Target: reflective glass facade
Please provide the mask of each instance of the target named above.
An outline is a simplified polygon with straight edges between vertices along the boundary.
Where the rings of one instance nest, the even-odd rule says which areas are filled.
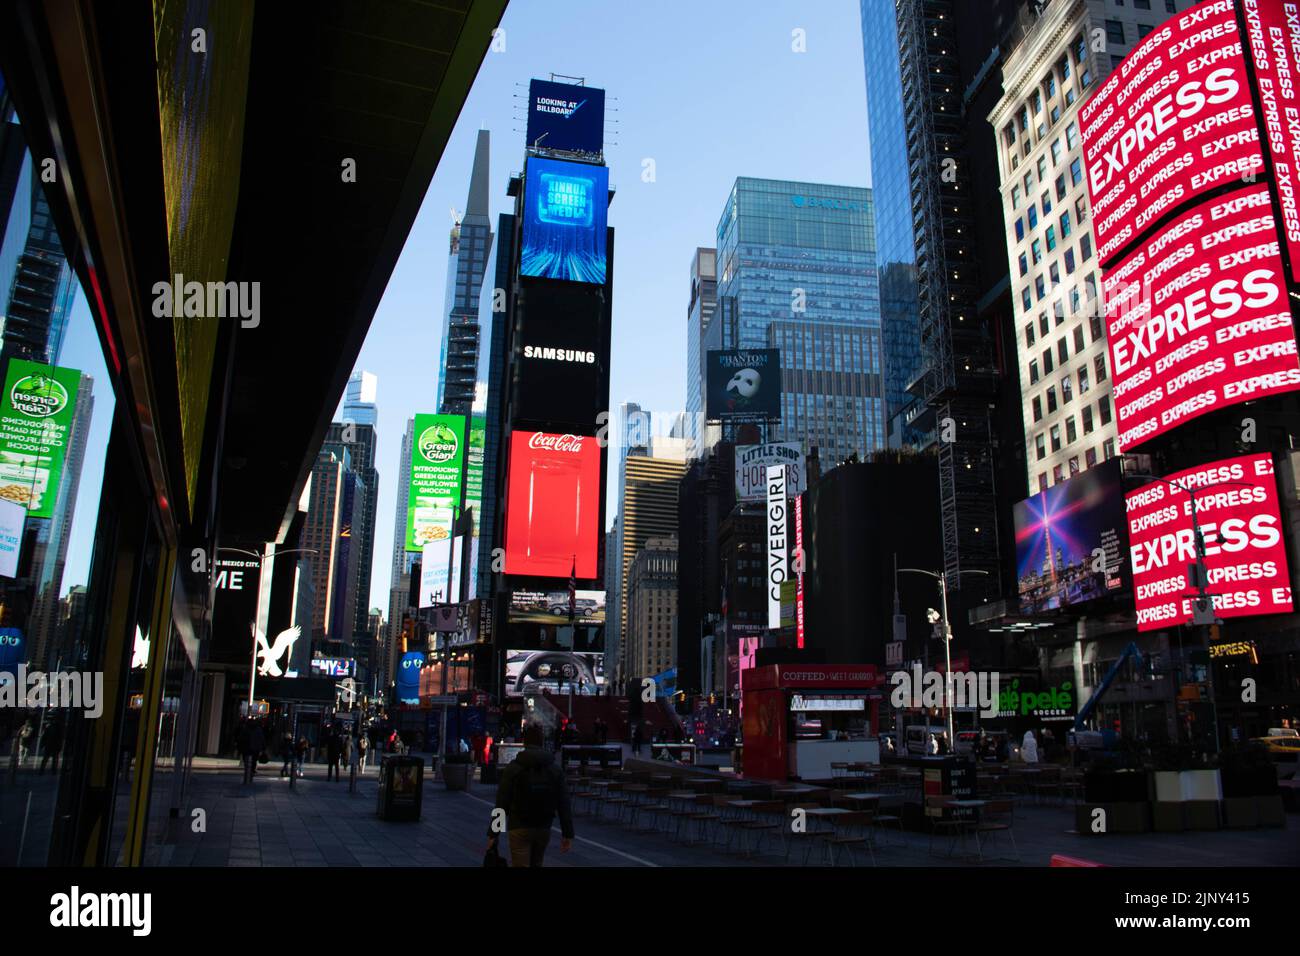
[[[831,463],[884,446],[884,402],[881,385],[880,308],[871,189],[856,187],[738,178],[718,224],[718,295],[724,321],[725,345],[746,348],[782,347],[783,390],[781,423],[770,431],[769,440],[801,440],[818,447],[823,463]]]

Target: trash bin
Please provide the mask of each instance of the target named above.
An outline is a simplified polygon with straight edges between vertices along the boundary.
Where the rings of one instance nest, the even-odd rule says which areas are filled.
[[[421,813],[424,764],[423,758],[405,755],[391,754],[385,757],[380,769],[379,791],[377,812],[381,819],[391,821],[419,821]]]

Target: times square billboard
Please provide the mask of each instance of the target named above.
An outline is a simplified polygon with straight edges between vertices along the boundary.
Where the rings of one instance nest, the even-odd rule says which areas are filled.
[[[520,276],[603,285],[607,275],[607,225],[609,172],[606,166],[553,160],[534,156],[527,159],[524,190]]]
[[[1032,615],[1119,594],[1127,590],[1125,553],[1127,542],[1120,459],[1112,458],[1013,506],[1020,612]]]
[[[526,141],[530,148],[548,149],[599,154],[603,149],[605,90],[596,88],[537,79],[532,79],[529,86],[529,103],[526,130]]]
[[[510,438],[505,507],[505,547],[504,574],[589,580],[597,577],[602,505],[602,450],[596,437],[516,429]]]
[[[1300,218],[1295,211],[1296,130],[1300,130],[1295,88],[1300,60],[1295,4],[1274,0],[1214,0],[1174,16],[1140,43],[1080,110],[1082,145],[1098,255],[1103,267],[1103,288],[1120,450],[1126,451],[1205,413],[1238,403],[1300,389],[1300,370],[1287,286],[1286,251],[1294,274]],[[1264,109],[1257,112],[1251,91],[1259,96]],[[1266,147],[1275,176],[1267,176]]]
[[[519,291],[520,314],[514,349],[514,405],[516,419],[554,430],[584,432],[596,427],[599,413],[608,408],[611,296],[603,294],[605,288],[573,283],[530,283]]]
[[[1195,529],[1199,527],[1204,546],[1208,593],[1212,595],[1217,617],[1226,618],[1292,612],[1294,607],[1272,455],[1264,453],[1213,462],[1175,473],[1127,494],[1125,500],[1138,631],[1144,631],[1191,622],[1190,598],[1197,593],[1188,571],[1197,559]]]

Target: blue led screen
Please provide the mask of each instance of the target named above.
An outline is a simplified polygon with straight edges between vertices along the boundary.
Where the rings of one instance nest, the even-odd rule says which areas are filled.
[[[605,284],[607,272],[607,242],[608,171],[606,167],[532,157],[527,161],[520,276],[597,284]]]

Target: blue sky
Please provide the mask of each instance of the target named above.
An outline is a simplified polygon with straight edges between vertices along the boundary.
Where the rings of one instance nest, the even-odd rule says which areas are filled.
[[[714,245],[717,221],[734,179],[740,175],[869,186],[869,153],[858,0],[799,2],[728,0],[600,3],[593,0],[512,0],[502,21],[506,49],[486,56],[368,333],[356,367],[378,375],[380,493],[370,605],[386,608],[401,438],[407,417],[435,409],[451,208],[464,211],[476,132],[481,126],[492,131],[490,198],[493,221],[514,202],[504,194],[510,173],[522,168],[524,108],[528,79],[561,73],[607,90],[606,157],[616,195],[608,217],[616,233],[611,408],[632,400],[651,410],[669,412],[684,407],[686,323],[690,260],[696,247]],[[79,507],[64,587],[84,581],[94,514]],[[89,460],[81,490],[98,492],[100,480]],[[792,51],[792,30],[803,29],[807,52]],[[108,408],[97,405],[95,426],[107,429]],[[642,181],[645,159],[654,160],[654,182]],[[90,321],[84,301],[73,321]],[[102,358],[94,374],[103,381]]]

